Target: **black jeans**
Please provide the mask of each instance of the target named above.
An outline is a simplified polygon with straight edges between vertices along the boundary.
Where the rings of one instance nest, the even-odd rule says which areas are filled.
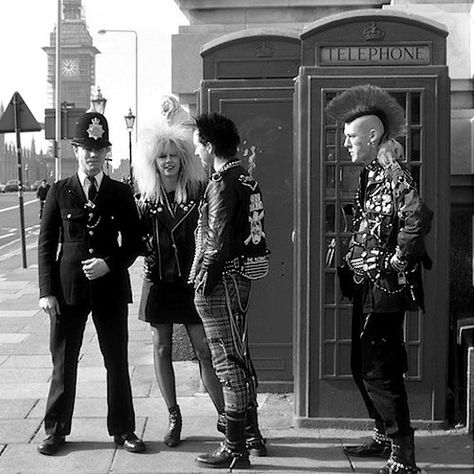
[[[375,426],[380,433],[385,433],[385,427],[381,416],[375,407],[368,393],[364,382],[362,362],[362,353],[361,334],[365,319],[360,303],[355,299],[353,309],[352,323],[351,358],[351,370],[353,378],[358,388],[369,415],[370,418],[374,419]]]
[[[362,328],[360,338],[362,375],[365,388],[376,412],[383,422],[386,435],[392,437],[404,435],[412,433],[410,422],[408,403],[404,379],[404,374],[408,369],[406,352],[403,334],[404,310],[400,312],[359,314]]]

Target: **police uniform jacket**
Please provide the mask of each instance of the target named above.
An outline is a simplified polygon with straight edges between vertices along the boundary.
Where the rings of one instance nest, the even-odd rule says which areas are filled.
[[[432,212],[421,199],[411,175],[401,162],[396,161],[387,168],[382,167],[376,159],[362,171],[360,178],[360,187],[356,202],[356,209],[353,234],[346,260],[354,273],[353,277],[356,284],[356,297],[360,298],[364,312],[390,312],[416,309],[423,306],[423,295],[421,277],[421,265],[430,266],[430,262],[425,250],[424,237],[431,228]],[[390,259],[395,254],[408,263],[405,272],[397,272],[390,264]]]
[[[55,183],[48,193],[41,225],[39,244],[39,275],[40,297],[49,296],[56,296],[61,304],[86,306],[112,302],[123,303],[131,302],[132,295],[128,268],[134,261],[138,253],[140,240],[138,213],[130,188],[126,185],[104,176],[94,203],[91,205],[85,196],[77,174]],[[99,279],[88,281],[82,270],[82,261],[92,257],[103,258],[111,271]]]

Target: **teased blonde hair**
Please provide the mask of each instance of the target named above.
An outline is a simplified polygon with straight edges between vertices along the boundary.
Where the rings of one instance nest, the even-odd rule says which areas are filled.
[[[142,135],[143,139],[140,144],[137,158],[134,164],[135,175],[142,200],[148,200],[164,203],[163,192],[164,192],[160,173],[155,161],[168,145],[174,146],[180,161],[180,167],[177,186],[175,193],[175,201],[179,204],[196,197],[199,189],[206,180],[206,175],[200,160],[194,154],[190,130],[181,126],[171,126],[163,123],[145,131]]]
[[[392,138],[387,140],[381,144],[378,151],[377,158],[380,164],[385,168],[389,167],[396,160],[404,160],[404,152],[403,145],[396,140]]]

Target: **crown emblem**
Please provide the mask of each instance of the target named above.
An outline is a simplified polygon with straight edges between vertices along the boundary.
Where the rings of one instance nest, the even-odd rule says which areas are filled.
[[[258,57],[272,57],[274,53],[274,49],[271,44],[270,44],[266,42],[261,42],[255,49],[255,55]]]
[[[97,140],[102,137],[105,132],[98,118],[93,118],[87,130],[88,134],[89,134],[89,138],[93,138]]]
[[[366,41],[372,41],[381,40],[384,38],[385,34],[382,30],[377,27],[375,23],[372,23],[371,25],[362,31],[362,34]]]

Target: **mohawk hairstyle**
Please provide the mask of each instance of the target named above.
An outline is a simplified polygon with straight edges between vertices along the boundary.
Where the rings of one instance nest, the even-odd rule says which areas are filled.
[[[329,103],[326,108],[326,113],[338,121],[345,123],[349,123],[360,117],[370,115],[375,115],[381,120],[385,131],[383,137],[384,141],[392,138],[396,138],[404,135],[406,128],[406,121],[404,111],[397,101],[388,93],[377,86],[367,84],[350,88],[339,94],[333,99]]]

